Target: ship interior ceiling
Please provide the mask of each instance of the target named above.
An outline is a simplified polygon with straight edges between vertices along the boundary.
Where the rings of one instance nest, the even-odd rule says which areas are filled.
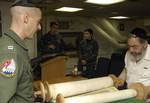
[[[74,16],[82,16],[99,17],[97,16],[103,17],[107,17],[105,18],[112,16],[116,16],[121,15],[130,17],[134,19],[135,18],[146,18],[150,16],[150,14],[147,12],[150,12],[149,3],[150,5],[150,0],[126,0],[123,2],[115,4],[109,5],[99,5],[87,3],[85,3],[85,0],[31,0],[32,2],[36,4],[42,8],[44,8],[45,12],[53,15],[57,15]],[[63,6],[71,7],[75,7],[82,8],[85,9],[78,12],[74,13],[72,13],[58,12],[53,9],[56,9],[61,7],[65,7]],[[7,1],[12,2],[15,0],[0,0],[1,1]]]

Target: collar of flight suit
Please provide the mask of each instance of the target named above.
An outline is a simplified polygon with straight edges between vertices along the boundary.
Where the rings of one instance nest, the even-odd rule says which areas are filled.
[[[28,51],[28,50],[24,42],[25,41],[21,39],[16,33],[9,29],[5,34],[6,35],[15,41],[16,43],[17,44],[27,51]]]

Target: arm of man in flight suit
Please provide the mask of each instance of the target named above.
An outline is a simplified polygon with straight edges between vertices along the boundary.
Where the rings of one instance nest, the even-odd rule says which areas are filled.
[[[0,51],[0,84],[0,103],[33,103],[30,101],[33,101],[32,94],[31,79],[29,75],[29,72],[31,75],[31,73],[28,68],[23,69],[24,66],[26,66],[26,64],[22,62],[21,58],[19,58],[15,52],[10,52],[6,51],[4,52]]]

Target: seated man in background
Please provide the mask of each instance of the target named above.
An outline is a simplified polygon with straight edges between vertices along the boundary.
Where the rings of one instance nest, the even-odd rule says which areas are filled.
[[[80,43],[79,48],[79,60],[78,67],[79,71],[81,71],[83,75],[84,76],[88,78],[93,78],[95,74],[95,68],[98,52],[98,47],[99,49],[97,41],[96,42],[93,38],[93,33],[92,29],[87,29],[85,30],[84,31],[83,39]]]
[[[122,72],[118,78],[122,80],[122,82],[117,86],[123,86],[126,81],[127,83],[127,85],[130,86],[130,84],[135,83],[142,83],[145,87],[149,95],[150,91],[150,45],[148,43],[147,38],[147,34],[145,30],[140,28],[136,28],[134,29],[133,29],[129,37],[127,42],[128,46],[128,51],[126,52],[125,59],[125,68]]]
[[[41,54],[49,54],[58,53],[62,53],[64,50],[64,42],[59,34],[58,30],[59,26],[57,22],[54,21],[50,23],[50,28],[49,32],[42,36],[40,42],[39,46],[40,44],[40,50]]]

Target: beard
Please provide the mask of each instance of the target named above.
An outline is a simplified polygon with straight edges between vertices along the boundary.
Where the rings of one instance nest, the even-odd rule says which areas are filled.
[[[144,57],[146,50],[144,48],[144,51],[143,49],[141,53],[130,53],[131,55],[131,59],[135,61],[139,61]]]

